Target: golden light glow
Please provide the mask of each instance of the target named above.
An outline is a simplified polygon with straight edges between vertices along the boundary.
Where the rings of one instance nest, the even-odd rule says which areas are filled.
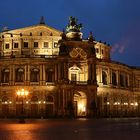
[[[11,100],[10,102],[9,100],[9,104],[12,104]]]
[[[26,101],[26,105],[27,104],[30,102]]]
[[[19,96],[20,95],[20,91],[17,91],[17,95]]]
[[[108,105],[111,103],[107,102],[107,106]]]
[[[28,96],[29,92],[23,89],[19,90],[17,92],[18,97],[19,96]]]
[[[78,108],[81,112],[85,112],[86,111],[85,104],[83,103],[84,104],[80,103],[78,104]]]
[[[41,101],[38,101],[39,104],[41,104]]]
[[[125,102],[124,105],[128,105],[129,104]]]
[[[138,106],[138,104],[139,103],[135,102],[135,106]]]
[[[27,96],[28,95],[28,91],[25,91],[25,95]]]
[[[114,105],[120,105],[120,102],[115,102]]]

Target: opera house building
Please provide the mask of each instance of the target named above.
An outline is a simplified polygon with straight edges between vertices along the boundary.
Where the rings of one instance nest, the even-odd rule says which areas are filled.
[[[91,32],[87,38],[88,39],[83,39],[81,29],[83,24],[78,24],[76,18],[70,17],[66,30],[62,32],[46,25],[42,17],[39,24],[23,28],[11,30],[6,29],[0,32],[0,117],[2,118],[17,117],[23,115],[28,118],[33,118],[65,117],[123,117],[140,116],[140,67],[136,67],[125,65],[120,62],[112,61],[110,57],[111,46],[101,42],[96,41]]]

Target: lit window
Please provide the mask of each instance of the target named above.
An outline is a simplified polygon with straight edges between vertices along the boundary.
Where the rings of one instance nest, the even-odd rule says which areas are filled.
[[[24,42],[24,48],[28,48],[28,42]]]
[[[102,51],[102,55],[104,53],[103,49]]]
[[[54,81],[53,74],[54,76],[54,72],[53,69],[49,69],[47,70],[46,71],[46,82],[53,82]]]
[[[18,43],[14,43],[14,48],[18,48]]]
[[[54,42],[54,48],[58,47],[58,43],[56,42]]]
[[[117,85],[116,74],[115,72],[112,72],[112,84],[116,86]]]
[[[9,69],[4,69],[2,72],[2,82],[4,83],[8,83],[9,81],[9,73],[10,73]]]
[[[5,46],[5,49],[9,49],[10,44],[9,46],[8,42]]]
[[[48,48],[49,47],[49,43],[48,42],[44,42],[44,48]]]
[[[97,47],[96,49],[96,53],[99,53],[99,49]]]
[[[34,42],[34,48],[38,48],[38,42]]]
[[[71,75],[71,81],[77,81],[77,75],[73,73]]]
[[[124,87],[124,75],[122,74],[120,74],[120,86]]]
[[[39,82],[39,70],[35,68],[31,70],[31,76],[30,74],[31,78],[31,82]]]
[[[23,82],[24,80],[24,70],[20,68],[16,70],[16,77],[15,81],[18,82]]]
[[[102,71],[102,81],[103,85],[107,85],[107,73],[104,71]]]

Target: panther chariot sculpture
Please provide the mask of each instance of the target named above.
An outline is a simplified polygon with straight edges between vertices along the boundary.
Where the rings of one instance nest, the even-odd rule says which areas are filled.
[[[72,17],[69,17],[69,23],[66,28],[66,32],[67,34],[66,35],[68,39],[73,40],[81,40],[82,39],[82,35],[83,35],[81,31],[81,30],[83,27],[84,26],[80,23],[81,24],[77,24],[77,20],[78,21],[75,17],[70,16]]]

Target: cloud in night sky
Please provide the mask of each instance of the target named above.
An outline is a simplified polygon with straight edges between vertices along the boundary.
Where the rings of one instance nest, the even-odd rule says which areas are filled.
[[[140,0],[26,0],[22,1],[18,0],[0,0],[0,28],[7,26],[12,29],[17,28],[29,26],[34,24],[38,24],[41,16],[44,16],[46,20],[46,24],[58,29],[61,30],[67,26],[69,16],[74,16],[78,18],[79,23],[83,23],[84,27],[82,31],[84,32],[84,38],[88,38],[87,37],[90,31],[92,31],[97,41],[102,40],[102,42],[106,42],[111,44],[113,53],[112,52],[112,56],[113,60],[119,61],[131,65],[135,65],[140,66],[140,47],[139,43],[140,37],[140,10],[139,6],[140,4]]]

